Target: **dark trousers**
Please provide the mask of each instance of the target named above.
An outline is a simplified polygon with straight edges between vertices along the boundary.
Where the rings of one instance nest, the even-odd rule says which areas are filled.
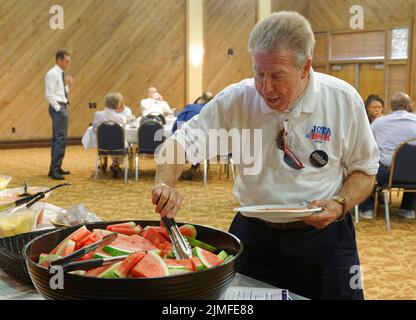
[[[68,128],[68,113],[66,104],[60,103],[61,109],[58,113],[52,106],[49,106],[49,113],[52,119],[52,132],[53,136],[52,138],[51,153],[51,157],[50,172],[55,173],[61,168],[63,159],[65,154],[65,150],[67,142]]]
[[[415,210],[416,200],[415,193],[405,192],[403,196],[402,202],[400,208],[407,210]],[[377,175],[377,183],[384,186],[388,185],[389,174],[390,174],[389,168],[380,163]],[[374,197],[372,194],[371,196],[364,201],[364,202],[359,205],[359,209],[363,212],[375,209],[374,208]]]
[[[238,213],[230,226],[230,232],[235,235],[242,241],[244,248],[242,255],[238,262],[237,272],[278,287],[283,288],[310,299],[358,299],[364,299],[359,270],[359,260],[353,223],[349,213],[343,221],[335,222],[321,230],[311,227],[300,229],[283,230],[270,227],[259,219],[247,218]]]

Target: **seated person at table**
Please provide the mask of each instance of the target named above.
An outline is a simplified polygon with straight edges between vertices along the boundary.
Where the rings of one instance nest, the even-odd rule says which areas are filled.
[[[131,108],[126,105],[123,98],[122,102],[123,108],[122,112],[121,113],[125,118],[126,119],[126,123],[130,123],[134,118],[135,117],[132,112]]]
[[[391,103],[392,113],[382,117],[375,119],[371,126],[373,134],[377,143],[380,153],[380,164],[377,175],[377,182],[385,186],[388,182],[393,153],[399,144],[410,139],[416,138],[416,115],[409,112],[411,109],[411,99],[406,93],[398,92],[392,98]],[[394,213],[405,218],[415,218],[415,193],[405,192],[402,201],[400,208]],[[372,219],[374,215],[373,210],[374,204],[374,200],[371,195],[368,199],[359,205],[360,212],[360,216],[367,219]]]
[[[173,113],[173,111],[170,107],[166,101],[164,101],[162,95],[158,92],[156,88],[152,87],[151,86],[148,90],[148,98],[144,99],[141,100],[142,117],[152,113],[165,115],[168,114]]]
[[[214,96],[211,92],[204,92],[201,97],[197,98],[194,104],[190,104],[186,105],[184,109],[179,113],[175,122],[172,129],[172,133],[179,129],[183,124],[191,119],[200,113],[202,109]],[[195,165],[192,165],[188,172],[182,177],[186,180],[192,180],[193,176],[198,169],[200,165],[199,163]]]
[[[121,125],[125,130],[126,123],[126,119],[122,114],[124,106],[123,103],[123,96],[119,93],[108,93],[105,98],[105,108],[103,111],[99,111],[95,112],[93,123],[93,129],[96,133],[100,124],[106,121],[113,121]],[[112,176],[113,178],[117,178],[122,171],[120,167],[120,163],[124,160],[122,156],[111,156],[112,160],[112,163],[110,167]]]
[[[382,98],[381,98],[377,95],[373,94],[369,95],[365,103],[365,106],[367,114],[370,124],[376,119],[382,116],[383,116],[384,106],[384,102]]]

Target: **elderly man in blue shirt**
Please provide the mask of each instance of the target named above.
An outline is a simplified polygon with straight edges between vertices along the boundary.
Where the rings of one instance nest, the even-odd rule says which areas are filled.
[[[172,128],[172,133],[178,130],[183,124],[191,119],[200,113],[202,109],[214,96],[211,92],[204,92],[201,97],[197,98],[194,104],[190,104],[186,105],[184,109],[179,113],[175,122]],[[194,174],[199,167],[199,163],[191,166],[190,170],[184,175],[184,180],[192,180]]]

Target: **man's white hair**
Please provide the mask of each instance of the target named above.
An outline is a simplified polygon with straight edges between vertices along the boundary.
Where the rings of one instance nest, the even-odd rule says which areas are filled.
[[[278,52],[287,49],[291,50],[294,56],[296,67],[299,69],[303,67],[308,58],[312,58],[315,44],[315,37],[310,24],[306,18],[296,12],[288,11],[280,11],[272,14],[266,18],[258,22],[251,32],[248,47],[251,54],[256,50],[264,52]]]

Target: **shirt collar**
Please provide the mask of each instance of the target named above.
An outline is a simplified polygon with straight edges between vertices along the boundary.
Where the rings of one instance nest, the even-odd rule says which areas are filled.
[[[296,101],[294,105],[287,110],[281,112],[271,109],[266,103],[263,98],[259,97],[261,100],[260,106],[262,113],[266,114],[273,113],[282,116],[286,114],[288,115],[293,113],[293,116],[297,117],[302,113],[313,113],[317,105],[317,99],[315,98],[319,96],[320,89],[317,84],[313,69],[311,67],[310,77],[307,89],[301,98]]]
[[[64,69],[63,71],[59,66],[60,65],[55,64],[55,66],[56,70],[61,71],[59,72],[64,73]]]

